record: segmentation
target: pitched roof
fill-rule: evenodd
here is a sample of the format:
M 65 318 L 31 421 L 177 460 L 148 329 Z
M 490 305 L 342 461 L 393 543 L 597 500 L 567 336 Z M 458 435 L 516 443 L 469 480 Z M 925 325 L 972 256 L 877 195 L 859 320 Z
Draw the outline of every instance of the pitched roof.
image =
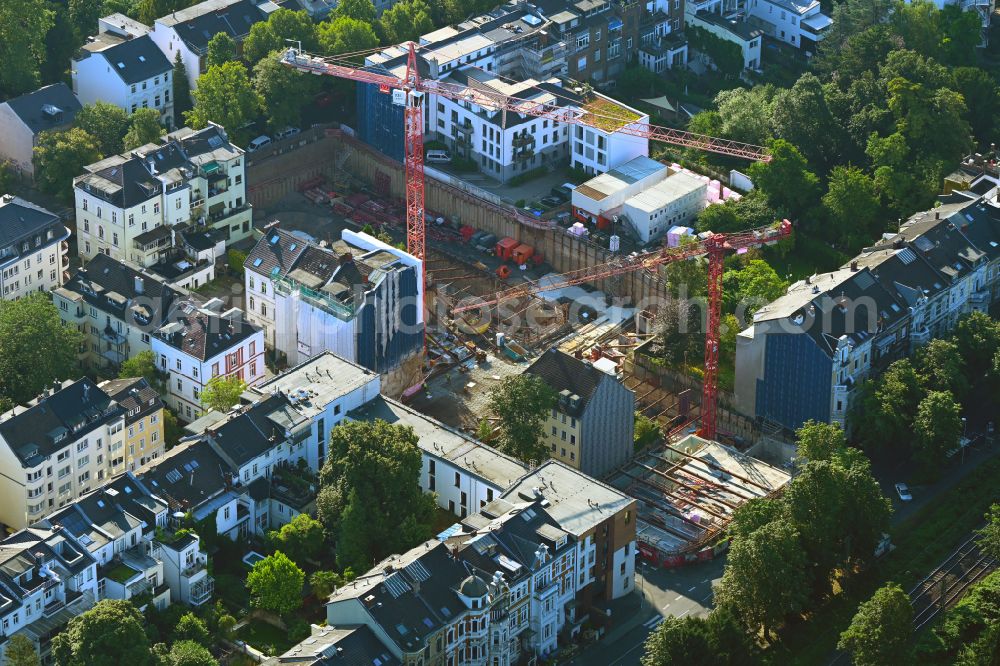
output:
M 268 276 L 278 274 L 284 275 L 291 270 L 296 261 L 305 251 L 308 244 L 301 239 L 286 231 L 279 228 L 271 228 L 257 243 L 246 259 L 244 267 L 256 273 Z
M 144 35 L 131 39 L 123 40 L 97 51 L 107 60 L 111 69 L 128 85 L 136 84 L 156 77 L 172 70 L 172 65 L 148 35 Z
M 99 386 L 103 390 L 126 411 L 126 424 L 129 424 L 163 408 L 163 403 L 159 393 L 142 377 L 103 381 Z
M 214 425 L 207 435 L 218 451 L 236 467 L 240 467 L 277 446 L 286 439 L 285 433 L 309 422 L 307 418 L 298 413 L 284 394 L 269 395 L 254 403 L 242 407 L 224 423 L 220 425 Z
M 248 35 L 252 24 L 267 19 L 267 14 L 251 0 L 206 0 L 206 1 L 157 19 L 157 23 L 174 28 L 179 37 L 195 52 L 204 53 L 207 49 L 208 42 L 218 33 L 225 33 L 238 42 Z
M 220 314 L 209 309 L 190 296 L 176 302 L 170 315 L 170 322 L 156 331 L 156 336 L 172 347 L 188 355 L 203 361 L 214 357 L 240 345 L 240 343 L 263 329 L 251 324 L 243 311 L 235 307 Z
M 560 351 L 557 347 L 553 347 L 538 357 L 524 372 L 538 377 L 557 393 L 567 391 L 580 397 L 576 407 L 569 403 L 559 405 L 562 409 L 577 416 L 584 412 L 590 399 L 602 380 L 610 376 L 595 368 L 591 363 Z
M 83 107 L 66 83 L 61 82 L 43 87 L 37 90 L 6 101 L 11 109 L 34 134 L 67 126 L 72 123 L 77 113 Z
M 0 198 L 0 247 L 14 245 L 15 252 L 20 250 L 20 242 L 30 240 L 34 237 L 38 241 L 31 244 L 32 252 L 39 243 L 48 243 L 47 235 L 49 231 L 62 238 L 67 232 L 57 215 L 20 197 L 5 195 Z
M 24 467 L 31 467 L 39 464 L 47 457 L 70 444 L 84 434 L 93 430 L 118 417 L 121 412 L 119 405 L 115 402 L 88 377 L 73 381 L 66 381 L 60 388 L 49 395 L 43 395 L 24 406 L 18 406 L 0 416 L 0 435 Z
M 232 471 L 225 462 L 205 441 L 199 441 L 178 445 L 164 455 L 156 465 L 139 476 L 140 479 L 152 493 L 186 509 L 190 510 L 225 491 L 232 476 Z
M 163 184 L 150 173 L 145 162 L 137 155 L 116 155 L 87 166 L 85 174 L 76 178 L 73 183 L 89 193 L 120 208 L 132 208 L 159 196 L 163 189 Z
M 310 637 L 295 645 L 282 655 L 269 658 L 262 662 L 262 666 L 374 666 L 398 666 L 401 662 L 390 654 L 387 648 L 367 626 L 313 627 Z

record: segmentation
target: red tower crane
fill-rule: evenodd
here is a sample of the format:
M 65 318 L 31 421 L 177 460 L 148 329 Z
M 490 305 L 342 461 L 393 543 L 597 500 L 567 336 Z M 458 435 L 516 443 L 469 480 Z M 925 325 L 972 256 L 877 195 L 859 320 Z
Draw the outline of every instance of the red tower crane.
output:
M 306 73 L 331 76 L 379 86 L 381 93 L 396 95 L 404 106 L 404 154 L 406 189 L 406 227 L 408 252 L 421 260 L 425 259 L 425 228 L 422 96 L 431 94 L 489 109 L 551 119 L 557 122 L 595 127 L 597 120 L 616 128 L 608 131 L 640 137 L 673 145 L 758 161 L 769 161 L 770 157 L 764 147 L 643 123 L 633 123 L 583 110 L 572 110 L 546 102 L 527 100 L 492 91 L 433 80 L 420 79 L 415 44 L 410 41 L 404 79 L 349 63 L 344 57 L 323 57 L 307 54 L 295 48 L 289 48 L 281 59 L 285 65 Z M 702 436 L 714 439 L 717 395 L 718 335 L 721 312 L 721 290 L 722 258 L 727 251 L 757 246 L 790 234 L 791 228 L 787 220 L 777 228 L 729 235 L 717 235 L 698 243 L 643 254 L 633 258 L 580 270 L 560 276 L 558 286 L 567 286 L 707 253 L 709 257 L 708 295 L 710 304 L 705 357 L 705 374 L 702 409 Z M 486 305 L 554 287 L 534 285 L 511 288 Z M 482 302 L 464 309 L 484 306 Z
M 667 247 L 558 275 L 544 283 L 527 282 L 499 292 L 489 299 L 473 299 L 459 304 L 450 311 L 454 314 L 480 309 L 488 309 L 502 302 L 543 292 L 581 284 L 643 269 L 654 269 L 658 266 L 707 254 L 709 259 L 707 288 L 708 299 L 701 420 L 700 435 L 710 440 L 716 436 L 719 339 L 721 316 L 723 260 L 728 251 L 738 252 L 775 243 L 791 235 L 793 226 L 787 219 L 778 224 L 732 234 L 715 234 L 703 240 L 683 244 L 676 247 Z

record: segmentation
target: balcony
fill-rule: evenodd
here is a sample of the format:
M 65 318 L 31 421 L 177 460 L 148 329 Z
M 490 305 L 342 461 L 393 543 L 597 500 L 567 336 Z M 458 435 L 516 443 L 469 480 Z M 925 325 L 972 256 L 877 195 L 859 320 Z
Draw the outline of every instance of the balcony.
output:
M 211 577 L 206 577 L 191 587 L 190 594 L 190 602 L 194 605 L 201 605 L 210 600 L 214 592 L 214 579 Z
M 128 339 L 122 334 L 116 331 L 109 325 L 104 328 L 100 336 L 101 339 L 115 345 L 123 345 Z
M 202 571 L 207 569 L 207 558 L 202 553 L 201 556 L 197 557 L 193 563 L 182 571 L 181 575 L 184 577 L 191 578 Z
M 238 207 L 232 208 L 223 208 L 214 212 L 210 212 L 207 218 L 210 224 L 214 224 L 218 222 L 246 211 L 252 207 L 248 204 L 245 204 Z

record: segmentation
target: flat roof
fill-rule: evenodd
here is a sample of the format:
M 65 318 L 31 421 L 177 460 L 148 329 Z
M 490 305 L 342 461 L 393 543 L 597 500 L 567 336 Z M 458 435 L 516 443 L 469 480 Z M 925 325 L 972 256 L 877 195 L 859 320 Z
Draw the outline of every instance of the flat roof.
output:
M 257 386 L 256 391 L 266 394 L 276 389 L 290 396 L 299 390 L 307 390 L 312 396 L 309 400 L 296 402 L 296 408 L 301 414 L 311 417 L 324 411 L 327 405 L 336 400 L 379 379 L 377 374 L 361 366 L 346 360 L 327 350 L 320 354 L 294 367 L 277 377 Z M 379 390 L 376 385 L 375 394 Z
M 595 201 L 600 201 L 613 194 L 643 179 L 669 168 L 664 164 L 645 156 L 639 156 L 629 161 L 593 178 L 578 186 L 575 190 Z
M 707 183 L 696 176 L 681 171 L 671 175 L 636 195 L 626 201 L 624 205 L 646 212 L 654 212 L 665 207 L 680 198 L 698 190 L 707 188 Z

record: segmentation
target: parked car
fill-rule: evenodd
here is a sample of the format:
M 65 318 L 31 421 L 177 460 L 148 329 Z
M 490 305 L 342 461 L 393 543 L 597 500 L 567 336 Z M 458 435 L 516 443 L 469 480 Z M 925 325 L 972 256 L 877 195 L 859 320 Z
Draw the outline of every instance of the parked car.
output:
M 549 195 L 551 196 L 546 196 L 540 199 L 540 203 L 547 208 L 554 208 L 559 206 L 563 204 L 566 200 L 560 197 L 553 196 Z
M 430 150 L 426 152 L 425 161 L 431 163 L 447 163 L 452 161 L 451 154 L 444 150 Z
M 282 129 L 275 134 L 275 140 L 281 140 L 293 137 L 299 134 L 301 130 L 297 127 L 289 126 Z
M 564 201 L 570 201 L 572 194 L 572 192 L 576 187 L 570 183 L 563 183 L 563 184 L 552 188 L 550 192 L 552 196 L 558 196 Z
M 905 483 L 900 482 L 895 484 L 895 488 L 898 495 L 901 501 L 907 502 L 912 500 L 912 496 L 908 487 Z
M 252 153 L 272 143 L 272 139 L 267 135 L 261 135 L 252 140 L 248 145 L 246 151 Z

